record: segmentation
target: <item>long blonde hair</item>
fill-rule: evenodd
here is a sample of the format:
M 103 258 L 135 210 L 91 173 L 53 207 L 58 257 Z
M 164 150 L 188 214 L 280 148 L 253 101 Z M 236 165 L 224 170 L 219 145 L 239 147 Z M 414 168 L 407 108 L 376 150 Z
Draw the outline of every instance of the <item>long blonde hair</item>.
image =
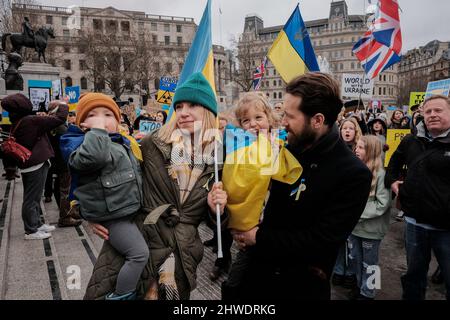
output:
M 203 150 L 211 143 L 214 141 L 215 135 L 215 130 L 212 129 L 218 129 L 218 122 L 214 114 L 210 111 L 205 108 L 202 108 L 203 112 L 201 133 L 200 134 Z M 173 141 L 173 134 L 178 128 L 177 122 L 175 116 L 172 116 L 170 120 L 164 125 L 159 129 L 158 136 L 164 143 L 171 144 Z
M 352 149 L 355 150 L 357 141 L 362 137 L 362 131 L 357 121 L 354 117 L 350 117 L 350 118 L 343 120 L 340 126 L 339 131 L 340 136 L 343 141 L 342 133 L 342 129 L 345 123 L 348 122 L 352 123 L 354 125 L 355 129 L 355 135 L 354 139 L 352 143 L 353 145 Z
M 369 169 L 372 173 L 372 177 L 371 190 L 370 195 L 372 196 L 376 194 L 377 176 L 378 172 L 382 167 L 382 144 L 379 138 L 373 135 L 367 135 L 362 137 L 358 140 L 364 142 L 365 155 L 365 159 L 363 160 Z

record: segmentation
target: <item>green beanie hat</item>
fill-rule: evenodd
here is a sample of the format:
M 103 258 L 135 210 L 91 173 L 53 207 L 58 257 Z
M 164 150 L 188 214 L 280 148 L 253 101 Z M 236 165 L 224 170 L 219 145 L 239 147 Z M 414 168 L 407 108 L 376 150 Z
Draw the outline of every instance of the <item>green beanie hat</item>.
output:
M 198 72 L 191 75 L 181 86 L 177 87 L 173 100 L 173 104 L 175 107 L 177 103 L 184 102 L 188 102 L 201 105 L 212 112 L 213 114 L 217 116 L 217 102 L 215 94 L 212 89 L 209 83 L 202 73 Z

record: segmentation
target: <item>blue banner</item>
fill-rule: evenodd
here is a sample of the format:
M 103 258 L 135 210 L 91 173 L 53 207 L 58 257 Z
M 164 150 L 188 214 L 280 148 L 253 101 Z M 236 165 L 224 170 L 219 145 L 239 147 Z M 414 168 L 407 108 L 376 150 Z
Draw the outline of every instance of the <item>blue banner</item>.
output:
M 66 87 L 65 90 L 65 95 L 69 97 L 69 104 L 74 104 L 78 102 L 80 95 L 80 87 L 78 86 L 74 86 L 72 87 Z

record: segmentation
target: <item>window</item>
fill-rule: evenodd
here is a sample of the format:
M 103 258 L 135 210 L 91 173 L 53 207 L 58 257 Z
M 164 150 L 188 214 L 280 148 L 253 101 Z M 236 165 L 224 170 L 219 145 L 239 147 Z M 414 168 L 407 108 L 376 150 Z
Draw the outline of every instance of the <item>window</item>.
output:
M 281 99 L 282 99 L 282 92 L 279 92 L 278 94 L 278 98 Z
M 275 91 L 273 94 L 273 98 L 276 99 L 277 99 L 277 94 Z
M 65 79 L 65 83 L 66 87 L 68 87 L 72 86 L 72 78 L 70 77 L 66 77 Z
M 65 70 L 71 70 L 71 60 L 64 60 L 64 66 Z
M 264 88 L 265 87 L 265 83 L 263 80 L 261 83 L 261 87 Z
M 103 23 L 102 25 L 102 20 L 94 19 L 93 22 L 93 26 L 94 30 L 101 31 L 102 29 Z
M 46 16 L 46 24 L 51 24 L 49 25 L 53 24 L 53 17 L 51 16 Z
M 166 36 L 164 37 L 165 41 L 165 45 L 169 45 L 170 43 L 170 36 Z
M 171 73 L 172 71 L 172 63 L 166 63 L 165 68 L 167 73 Z
M 127 21 L 122 21 L 121 24 L 121 29 L 123 33 L 129 33 L 130 31 L 130 23 Z
M 86 61 L 84 60 L 79 60 L 79 69 L 82 70 L 86 70 L 87 68 Z
M 80 22 L 80 26 L 83 27 L 84 25 L 84 19 L 85 18 L 81 17 Z
M 267 98 L 270 98 L 270 94 L 268 93 L 266 93 Z
M 164 31 L 166 32 L 170 32 L 170 24 L 164 24 Z
M 282 86 L 282 81 L 280 80 L 279 79 L 278 84 L 281 88 Z
M 342 63 L 340 63 L 340 70 L 343 70 L 344 68 L 344 64 Z
M 79 53 L 84 54 L 86 51 L 86 46 L 85 45 L 81 45 L 79 48 Z
M 275 79 L 273 82 L 273 86 L 276 87 L 277 86 L 277 82 Z
M 152 37 L 152 42 L 155 43 L 158 41 L 157 37 L 158 36 L 153 34 Z
M 269 87 L 269 81 L 266 81 L 266 87 Z
M 70 47 L 66 46 L 64 48 L 64 53 L 70 53 Z
M 386 75 L 383 75 L 383 81 L 386 81 Z
M 177 33 L 181 33 L 182 31 L 182 25 L 176 25 L 176 29 Z
M 63 30 L 63 34 L 64 40 L 69 40 L 70 36 L 70 30 Z
M 68 17 L 62 17 L 62 24 L 63 26 L 67 26 Z
M 80 80 L 81 89 L 83 90 L 87 90 L 88 89 L 87 80 L 85 77 L 82 77 Z
M 275 68 L 273 71 L 273 75 L 276 75 L 277 73 Z
M 354 70 L 355 66 L 354 62 L 351 62 L 351 69 Z
M 153 22 L 151 24 L 151 31 L 157 31 L 157 23 Z
M 160 63 L 158 62 L 154 62 L 153 64 L 153 68 L 155 72 L 160 72 Z
M 382 88 L 380 86 L 379 90 L 379 94 L 381 97 L 382 93 Z
M 183 38 L 179 36 L 178 38 L 177 36 L 177 42 L 178 46 L 181 46 L 183 42 Z
M 386 87 L 383 87 L 383 95 L 386 95 Z

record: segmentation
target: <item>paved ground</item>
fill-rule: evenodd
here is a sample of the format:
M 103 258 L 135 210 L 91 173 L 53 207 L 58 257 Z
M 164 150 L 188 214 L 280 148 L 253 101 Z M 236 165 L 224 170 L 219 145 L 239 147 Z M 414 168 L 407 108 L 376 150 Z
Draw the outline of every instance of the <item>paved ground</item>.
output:
M 40 241 L 23 241 L 23 226 L 21 218 L 21 207 L 23 192 L 21 178 L 9 182 L 0 177 L 0 207 L 0 299 L 21 300 L 25 299 L 36 300 L 42 299 L 53 300 L 66 299 L 73 300 L 82 299 L 88 281 L 97 255 L 103 242 L 92 233 L 86 224 L 76 228 L 56 228 L 51 239 Z M 400 276 L 405 270 L 405 260 L 403 244 L 403 223 L 393 220 L 389 234 L 382 243 L 381 254 L 381 275 L 382 287 L 376 299 L 391 300 L 401 299 Z M 216 257 L 211 248 L 205 248 L 204 258 L 198 269 L 198 288 L 192 293 L 191 298 L 198 300 L 215 300 L 220 299 L 220 284 L 225 278 L 225 274 L 214 283 L 208 279 L 207 274 L 212 267 Z M 45 222 L 55 225 L 58 219 L 58 211 L 54 201 L 43 205 Z M 444 287 L 430 284 L 427 299 L 442 300 L 445 296 Z M 201 225 L 199 229 L 200 235 L 203 240 L 211 239 L 212 232 L 206 225 Z M 333 288 L 332 295 L 334 299 L 345 299 L 347 292 L 339 288 Z M 435 262 L 433 261 L 429 274 L 435 269 Z M 237 251 L 233 246 L 233 254 Z

